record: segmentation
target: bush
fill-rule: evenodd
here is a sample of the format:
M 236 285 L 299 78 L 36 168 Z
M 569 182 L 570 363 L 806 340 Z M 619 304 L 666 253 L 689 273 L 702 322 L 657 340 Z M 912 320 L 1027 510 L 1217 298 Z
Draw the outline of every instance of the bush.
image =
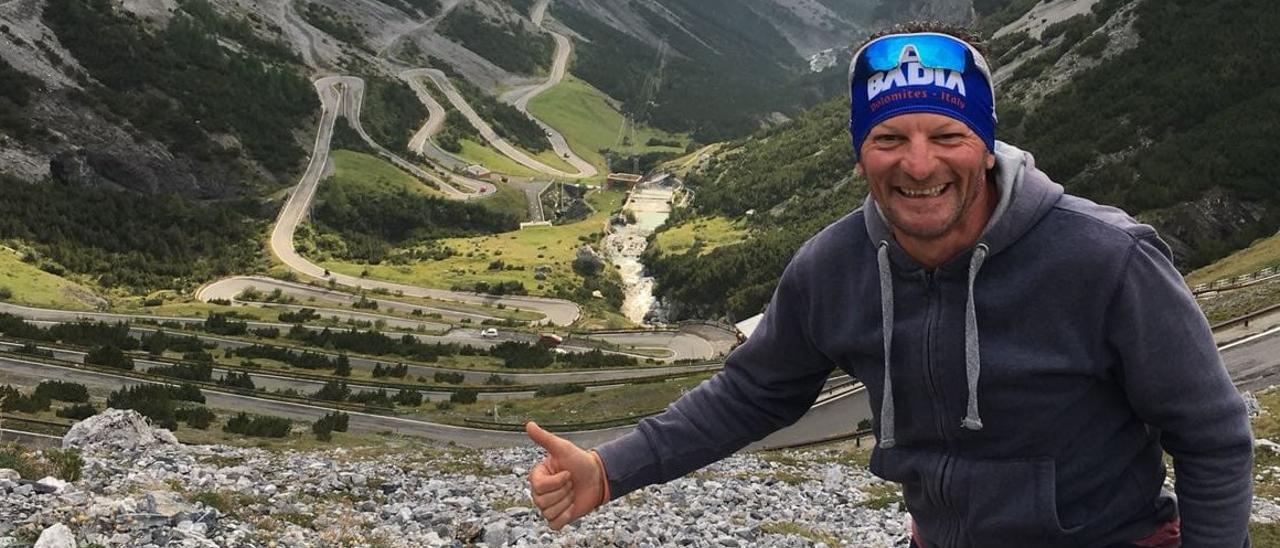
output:
M 56 411 L 56 416 L 79 421 L 90 417 L 94 415 L 98 412 L 94 405 L 87 403 L 83 403 L 62 407 Z
M 311 397 L 315 399 L 340 402 L 346 400 L 351 396 L 351 392 L 346 383 L 342 381 L 333 380 L 328 382 L 320 389 L 314 393 Z
M 6 287 L 0 287 L 0 301 L 5 301 L 10 300 L 13 296 L 12 290 Z
M 134 363 L 132 359 L 124 354 L 122 350 L 114 346 L 109 345 L 92 348 L 85 357 L 84 360 L 87 364 L 97 365 L 130 371 L 134 369 Z
M 34 391 L 34 395 L 47 397 L 48 399 L 69 402 L 86 402 L 90 399 L 87 389 L 84 385 L 72 382 L 53 380 L 45 380 L 40 383 Z
M 32 454 L 18 444 L 0 445 L 0 468 L 15 470 L 21 478 L 34 480 L 39 479 L 48 474 L 47 466 L 36 460 Z
M 449 401 L 453 403 L 462 404 L 470 404 L 476 402 L 478 398 L 478 391 L 471 389 L 461 389 L 452 394 Z
M 242 412 L 226 422 L 223 428 L 224 432 L 235 433 L 255 437 L 261 437 L 282 438 L 288 435 L 292 427 L 292 421 L 285 418 L 266 416 L 251 416 L 246 413 Z
M 67 449 L 52 448 L 43 450 L 42 456 L 52 470 L 53 476 L 68 482 L 73 482 L 81 479 L 84 462 L 79 450 L 73 448 Z
M 0 386 L 0 410 L 5 411 L 12 411 L 30 413 L 36 413 L 48 410 L 50 406 L 50 399 L 46 396 L 34 394 L 27 396 L 22 395 L 16 388 L 8 385 Z
M 210 333 L 229 336 L 240 336 L 248 333 L 248 327 L 246 322 L 232 320 L 229 314 L 212 313 L 204 323 L 203 329 Z
M 505 377 L 503 377 L 495 373 L 490 375 L 484 382 L 485 385 L 491 385 L 500 386 L 511 385 L 515 382 Z
M 162 428 L 173 430 L 177 429 L 177 422 L 174 415 L 175 405 L 173 401 L 173 389 L 169 386 L 154 384 L 143 384 L 135 386 L 122 388 L 109 394 L 106 407 L 118 409 L 131 409 L 148 418 Z
M 146 372 L 176 379 L 201 382 L 207 382 L 212 380 L 213 367 L 211 363 L 197 363 L 195 364 L 178 364 L 154 367 Z
M 206 399 L 201 390 L 196 386 L 184 383 L 176 387 L 168 387 L 173 399 L 178 400 L 205 404 Z
M 421 405 L 423 398 L 422 394 L 416 390 L 408 389 L 402 389 L 394 396 L 393 401 L 397 404 L 402 406 L 415 407 Z
M 346 412 L 335 411 L 325 415 L 320 419 L 313 423 L 312 430 L 317 439 L 321 441 L 329 441 L 331 438 L 331 432 L 348 432 L 349 416 Z
M 248 372 L 238 373 L 227 371 L 222 378 L 217 381 L 217 385 L 233 388 L 253 390 L 257 387 Z
M 535 392 L 535 397 L 551 397 L 564 395 L 584 392 L 586 387 L 581 385 L 561 384 L 545 384 L 538 387 Z
M 459 384 L 463 382 L 465 377 L 463 373 L 457 372 L 453 372 L 437 371 L 434 375 L 434 379 L 436 383 Z
M 384 367 L 380 364 L 375 364 L 372 375 L 375 378 L 386 377 L 403 378 L 407 376 L 408 372 L 408 366 L 404 364 L 399 364 L 392 366 L 388 366 Z
M 175 416 L 176 420 L 186 422 L 188 426 L 198 429 L 203 430 L 207 429 L 216 418 L 216 414 L 212 411 L 205 407 L 199 406 L 181 407 L 175 411 Z

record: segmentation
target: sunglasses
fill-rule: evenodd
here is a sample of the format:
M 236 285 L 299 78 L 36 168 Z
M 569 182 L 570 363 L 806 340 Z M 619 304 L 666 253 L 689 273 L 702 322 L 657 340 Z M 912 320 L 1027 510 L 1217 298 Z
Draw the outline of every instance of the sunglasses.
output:
M 983 55 L 967 43 L 953 36 L 937 33 L 913 33 L 909 34 L 893 34 L 880 37 L 866 44 L 855 53 L 849 76 L 852 84 L 855 69 L 860 66 L 859 59 L 865 60 L 865 66 L 875 72 L 892 70 L 907 62 L 917 62 L 924 67 L 964 72 L 969 65 L 969 59 L 973 59 L 973 64 L 985 78 L 988 84 L 992 83 L 991 72 Z

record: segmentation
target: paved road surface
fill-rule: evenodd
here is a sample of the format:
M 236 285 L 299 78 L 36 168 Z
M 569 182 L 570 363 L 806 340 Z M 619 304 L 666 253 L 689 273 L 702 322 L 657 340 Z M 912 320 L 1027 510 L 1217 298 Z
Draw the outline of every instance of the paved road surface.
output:
M 567 64 L 572 52 L 572 42 L 565 36 L 547 29 L 542 23 L 550 0 L 539 0 L 531 10 L 530 18 L 533 23 L 552 37 L 556 45 L 551 69 L 547 80 L 542 83 L 503 94 L 499 99 L 512 105 L 527 116 L 542 128 L 556 153 L 567 161 L 584 176 L 592 176 L 598 174 L 598 170 L 591 164 L 582 159 L 574 153 L 561 133 L 528 112 L 527 105 L 535 97 L 559 84 L 563 79 L 567 71 Z
M 524 445 L 530 443 L 522 432 L 502 432 L 437 424 L 406 418 L 375 415 L 349 410 L 351 430 L 365 432 L 377 432 L 388 431 L 472 447 L 486 447 Z M 0 369 L 9 377 L 26 377 L 25 384 L 37 384 L 41 379 L 53 378 L 83 384 L 92 389 L 115 390 L 123 386 L 140 385 L 142 381 L 116 375 L 78 370 L 68 367 L 52 366 L 0 354 Z M 300 403 L 284 402 L 230 393 L 224 393 L 205 389 L 204 393 L 209 406 L 220 409 L 240 410 L 251 413 L 278 416 L 301 421 L 315 421 L 333 409 Z M 630 426 L 601 430 L 569 433 L 565 436 L 583 446 L 593 446 L 630 430 Z
M 290 269 L 313 278 L 333 280 L 341 285 L 365 289 L 385 289 L 393 293 L 399 291 L 406 295 L 481 304 L 502 304 L 511 307 L 537 311 L 547 316 L 545 321 L 559 325 L 569 325 L 580 316 L 579 307 L 573 302 L 533 297 L 495 297 L 483 295 L 424 288 L 397 283 L 366 279 L 336 273 L 326 276 L 325 270 L 299 255 L 293 245 L 293 237 L 297 227 L 310 207 L 327 161 L 333 129 L 338 113 L 343 109 L 343 98 L 347 90 L 362 89 L 363 81 L 348 77 L 325 77 L 316 81 L 316 87 L 322 103 L 322 116 L 311 160 L 302 178 L 282 209 L 272 232 L 270 244 L 272 250 Z M 348 113 L 358 119 L 358 111 Z

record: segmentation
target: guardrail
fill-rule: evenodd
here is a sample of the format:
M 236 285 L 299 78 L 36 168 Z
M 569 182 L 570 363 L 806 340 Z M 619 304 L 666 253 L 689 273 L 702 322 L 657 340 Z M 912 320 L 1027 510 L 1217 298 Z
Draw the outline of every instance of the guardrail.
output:
M 399 390 L 404 389 L 425 392 L 442 392 L 453 393 L 463 390 L 473 390 L 479 393 L 509 393 L 535 391 L 539 385 L 534 384 L 500 385 L 443 385 L 411 384 L 349 378 L 298 372 L 291 370 L 256 368 L 216 363 L 212 367 L 240 373 L 251 373 L 318 382 L 340 381 L 374 388 Z M 701 371 L 692 373 L 667 373 L 659 375 L 620 379 L 574 382 L 546 383 L 579 386 L 586 388 L 624 384 L 647 384 L 689 377 L 706 373 Z M 51 361 L 74 365 L 101 372 L 124 372 L 146 375 L 173 384 L 190 383 L 194 384 L 203 383 L 228 391 L 230 387 L 202 381 L 192 381 L 143 372 L 124 370 L 53 359 Z M 69 352 L 87 352 L 85 347 L 9 337 L 0 337 L 0 341 L 16 344 L 35 344 L 42 349 L 52 349 Z M 144 353 L 129 351 L 128 355 L 132 358 L 171 365 L 189 365 L 201 363 L 154 356 Z M 23 358 L 33 358 L 50 359 L 28 354 L 12 353 Z M 530 371 L 530 369 L 504 371 L 509 374 Z M 500 376 L 501 372 L 491 372 Z M 478 371 L 483 374 L 491 371 Z
M 1270 266 L 1254 272 L 1242 274 L 1234 277 L 1223 278 L 1210 282 L 1198 284 L 1191 288 L 1193 294 L 1198 295 L 1211 292 L 1234 289 L 1250 285 L 1280 276 L 1280 266 Z
M 600 429 L 632 425 L 643 419 L 663 412 L 665 409 L 619 418 L 599 421 L 591 421 L 572 423 L 538 423 L 539 426 L 549 431 L 558 432 L 570 432 Z M 493 430 L 516 431 L 524 431 L 524 423 L 510 423 L 489 421 L 468 418 L 463 420 L 464 424 Z

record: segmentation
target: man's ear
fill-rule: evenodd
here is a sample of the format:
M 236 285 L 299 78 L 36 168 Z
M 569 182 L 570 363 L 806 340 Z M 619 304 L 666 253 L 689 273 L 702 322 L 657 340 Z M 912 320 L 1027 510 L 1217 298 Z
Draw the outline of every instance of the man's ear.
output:
M 986 169 L 989 170 L 994 168 L 995 164 L 995 155 L 989 152 L 986 155 Z
M 865 172 L 862 164 L 860 161 L 856 161 L 854 169 L 855 175 L 861 178 L 865 177 Z

